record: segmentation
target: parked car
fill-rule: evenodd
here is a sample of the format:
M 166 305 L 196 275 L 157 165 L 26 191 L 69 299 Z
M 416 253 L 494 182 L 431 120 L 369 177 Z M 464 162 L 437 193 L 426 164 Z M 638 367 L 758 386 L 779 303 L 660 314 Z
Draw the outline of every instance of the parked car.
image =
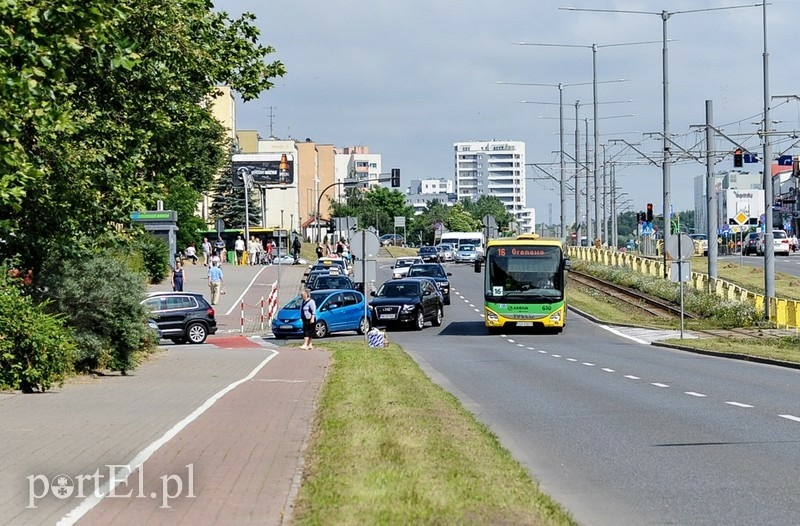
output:
M 316 273 L 311 275 L 310 275 L 305 284 L 306 288 L 311 291 L 315 290 L 336 289 L 354 290 L 355 288 L 353 281 L 348 277 L 340 274 L 322 273 Z
M 742 250 L 744 255 L 758 254 L 759 234 L 758 232 L 752 232 L 744 239 Z
M 441 243 L 435 246 L 439 251 L 442 257 L 442 261 L 446 262 L 447 261 L 454 261 L 454 249 L 452 245 L 445 243 Z
M 441 264 L 437 263 L 427 263 L 425 264 L 415 264 L 410 267 L 408 271 L 408 277 L 428 277 L 435 281 L 443 297 L 443 301 L 444 305 L 450 305 L 451 301 L 449 276 L 453 275 L 445 271 Z
M 430 321 L 433 326 L 441 326 L 444 313 L 442 296 L 434 282 L 429 278 L 404 278 L 385 282 L 377 291 L 370 294 L 374 297 L 370 302 L 370 308 L 373 324 L 383 326 L 394 326 L 404 324 L 410 324 L 415 330 L 421 330 L 424 326 L 425 322 Z
M 424 246 L 419 248 L 418 255 L 424 262 L 438 262 L 442 261 L 442 257 L 440 253 L 436 247 L 430 246 Z
M 423 263 L 423 260 L 419 257 L 402 257 L 397 259 L 393 265 L 389 268 L 392 268 L 392 275 L 393 279 L 398 279 L 403 277 L 407 275 L 408 269 L 413 264 Z
M 790 255 L 790 241 L 785 231 L 783 230 L 773 230 L 773 251 L 775 255 L 782 254 L 788 256 Z M 765 237 L 763 233 L 759 235 L 757 255 L 763 255 L 765 247 L 764 243 Z
M 362 334 L 369 330 L 369 321 L 365 314 L 365 300 L 363 294 L 355 290 L 316 290 L 311 292 L 311 297 L 317 305 L 316 317 L 314 332 L 316 338 L 323 338 L 331 333 L 345 331 L 355 331 Z M 303 301 L 301 296 L 297 295 L 281 309 L 273 320 L 271 329 L 276 339 L 283 339 L 291 336 L 302 337 L 303 329 L 300 311 Z
M 381 246 L 387 246 L 391 245 L 394 246 L 398 246 L 403 245 L 404 241 L 405 241 L 403 236 L 398 234 L 385 234 L 379 238 Z
M 198 344 L 205 342 L 207 336 L 217 332 L 217 325 L 214 309 L 200 293 L 186 292 L 153 292 L 140 302 L 152 310 L 152 319 L 160 330 L 162 338 L 169 339 L 177 344 L 191 343 Z
M 694 241 L 696 248 L 696 252 L 702 252 L 703 256 L 708 256 L 708 238 L 706 234 L 690 234 L 691 239 Z
M 455 263 L 473 263 L 478 257 L 478 253 L 475 246 L 471 245 L 461 245 L 455 253 Z

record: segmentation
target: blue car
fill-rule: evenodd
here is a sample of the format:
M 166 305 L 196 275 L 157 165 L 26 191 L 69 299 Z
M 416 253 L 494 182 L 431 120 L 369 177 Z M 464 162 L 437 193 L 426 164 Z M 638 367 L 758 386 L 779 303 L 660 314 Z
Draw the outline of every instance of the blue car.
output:
M 370 329 L 368 319 L 365 315 L 365 302 L 363 294 L 355 290 L 341 290 L 329 289 L 312 291 L 311 296 L 317 306 L 316 320 L 314 331 L 316 338 L 323 338 L 332 332 L 353 331 L 363 334 Z M 302 298 L 298 295 L 282 308 L 272 322 L 272 332 L 277 339 L 283 339 L 292 336 L 302 337 L 303 333 L 300 312 L 302 304 Z

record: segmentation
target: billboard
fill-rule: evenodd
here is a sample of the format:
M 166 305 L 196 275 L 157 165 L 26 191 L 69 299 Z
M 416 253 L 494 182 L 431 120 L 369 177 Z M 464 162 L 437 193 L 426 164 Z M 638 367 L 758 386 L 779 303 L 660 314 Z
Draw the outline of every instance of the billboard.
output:
M 290 153 L 271 153 L 269 154 L 238 154 L 232 156 L 232 174 L 234 186 L 244 186 L 244 177 L 250 177 L 256 186 L 288 186 L 294 184 L 294 156 Z

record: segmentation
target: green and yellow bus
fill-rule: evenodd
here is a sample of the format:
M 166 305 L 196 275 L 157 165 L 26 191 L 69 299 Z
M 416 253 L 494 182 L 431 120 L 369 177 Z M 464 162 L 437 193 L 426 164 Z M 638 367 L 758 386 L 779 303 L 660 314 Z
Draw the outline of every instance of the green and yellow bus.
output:
M 485 324 L 490 332 L 498 332 L 505 327 L 532 327 L 549 329 L 558 332 L 562 331 L 566 321 L 566 272 L 569 268 L 569 259 L 565 256 L 563 243 L 560 239 L 543 238 L 536 234 L 523 234 L 515 238 L 493 239 L 486 244 L 484 280 L 484 306 Z M 475 272 L 481 272 L 481 261 L 475 263 Z

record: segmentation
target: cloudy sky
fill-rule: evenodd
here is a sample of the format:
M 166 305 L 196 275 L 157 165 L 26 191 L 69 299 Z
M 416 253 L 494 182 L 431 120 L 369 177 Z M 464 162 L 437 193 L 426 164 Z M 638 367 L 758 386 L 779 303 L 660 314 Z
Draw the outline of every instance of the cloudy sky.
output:
M 536 163 L 557 176 L 558 149 L 558 88 L 504 85 L 497 82 L 564 84 L 592 82 L 592 44 L 597 44 L 597 80 L 630 80 L 598 84 L 598 101 L 633 101 L 598 105 L 600 142 L 607 143 L 607 156 L 624 163 L 617 167 L 617 185 L 638 211 L 653 201 L 660 212 L 662 197 L 662 168 L 646 164 L 640 155 L 610 139 L 624 139 L 655 159 L 660 151 L 660 139 L 649 134 L 662 130 L 661 16 L 654 15 L 563 11 L 559 7 L 668 12 L 757 4 L 725 0 L 502 0 L 495 1 L 385 0 L 216 0 L 215 7 L 236 16 L 249 11 L 257 16 L 262 42 L 277 49 L 273 57 L 284 62 L 288 74 L 255 101 L 237 106 L 237 127 L 269 135 L 269 107 L 273 107 L 273 135 L 342 146 L 367 144 L 372 152 L 382 154 L 384 168 L 400 167 L 404 188 L 412 178 L 453 178 L 453 142 L 468 140 L 506 139 L 526 142 L 527 163 Z M 746 147 L 761 151 L 757 130 L 763 104 L 762 54 L 763 50 L 762 11 L 761 7 L 674 14 L 668 20 L 669 53 L 670 127 L 675 143 L 699 153 L 703 134 L 691 126 L 705 122 L 705 100 L 713 100 L 715 124 Z M 800 18 L 800 0 L 772 0 L 766 9 L 771 91 L 774 96 L 800 94 L 800 61 L 796 45 Z M 550 205 L 554 223 L 559 217 L 558 185 L 536 168 L 527 167 L 528 205 L 537 209 L 537 222 L 548 221 Z M 564 87 L 566 151 L 574 152 L 574 102 L 580 100 L 581 151 L 586 117 L 592 118 L 592 87 L 587 86 Z M 676 211 L 693 209 L 693 177 L 705 173 L 705 166 L 687 159 L 672 168 L 672 201 Z M 796 101 L 774 100 L 771 117 L 779 131 L 800 130 L 800 104 Z M 732 168 L 731 145 L 720 140 L 714 146 L 720 158 L 716 169 Z M 797 140 L 780 134 L 773 149 L 781 153 Z M 563 44 L 585 48 L 524 46 L 516 42 Z M 568 220 L 574 218 L 574 205 L 568 204 Z M 657 40 L 655 44 L 617 45 Z M 523 100 L 557 104 L 525 104 Z M 746 168 L 760 171 L 755 163 Z

